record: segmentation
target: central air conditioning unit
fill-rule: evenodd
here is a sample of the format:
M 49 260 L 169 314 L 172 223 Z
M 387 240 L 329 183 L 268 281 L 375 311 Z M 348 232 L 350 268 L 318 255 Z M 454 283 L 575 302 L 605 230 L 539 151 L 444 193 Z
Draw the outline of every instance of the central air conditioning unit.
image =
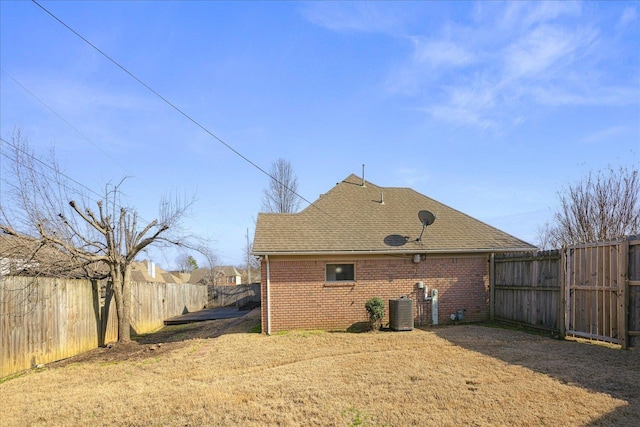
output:
M 404 296 L 400 297 L 402 298 L 389 300 L 389 309 L 390 329 L 394 331 L 412 331 L 414 326 L 413 307 L 413 300 Z

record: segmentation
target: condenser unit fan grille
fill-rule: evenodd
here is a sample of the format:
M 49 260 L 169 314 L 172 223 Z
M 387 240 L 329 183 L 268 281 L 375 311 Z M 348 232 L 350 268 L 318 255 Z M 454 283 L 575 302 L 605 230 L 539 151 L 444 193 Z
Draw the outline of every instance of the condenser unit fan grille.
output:
M 414 328 L 413 307 L 413 300 L 404 297 L 402 298 L 389 300 L 389 309 L 390 329 L 396 331 L 410 331 Z

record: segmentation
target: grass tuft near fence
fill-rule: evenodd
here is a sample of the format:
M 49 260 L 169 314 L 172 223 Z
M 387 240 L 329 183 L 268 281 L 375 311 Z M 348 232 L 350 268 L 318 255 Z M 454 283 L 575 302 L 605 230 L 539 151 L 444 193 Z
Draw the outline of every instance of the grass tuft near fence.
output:
M 115 303 L 112 296 L 105 293 L 99 283 L 85 280 L 21 277 L 8 276 L 0 279 L 0 378 L 39 365 L 70 357 L 117 340 L 117 325 Z M 190 284 L 132 282 L 131 326 L 135 334 L 146 333 L 160 329 L 165 319 L 187 312 L 202 309 L 207 303 L 207 290 L 205 286 Z

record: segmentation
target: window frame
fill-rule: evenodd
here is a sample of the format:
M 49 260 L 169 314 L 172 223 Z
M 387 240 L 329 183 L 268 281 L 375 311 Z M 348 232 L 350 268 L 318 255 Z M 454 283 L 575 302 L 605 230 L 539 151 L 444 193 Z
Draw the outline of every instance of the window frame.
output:
M 352 283 L 356 282 L 356 262 L 326 262 L 325 265 L 325 282 L 329 284 L 337 284 Z M 336 266 L 351 266 L 351 278 L 347 279 L 338 279 L 338 274 L 335 270 Z M 329 279 L 329 266 L 334 266 L 334 274 L 337 277 L 333 280 Z

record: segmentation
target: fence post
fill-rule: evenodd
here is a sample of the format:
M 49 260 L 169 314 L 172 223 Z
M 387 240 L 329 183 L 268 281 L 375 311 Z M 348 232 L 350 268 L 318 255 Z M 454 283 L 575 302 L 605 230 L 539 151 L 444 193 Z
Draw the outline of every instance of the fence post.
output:
M 558 278 L 560 290 L 559 289 L 558 304 L 558 317 L 559 339 L 565 339 L 566 335 L 567 316 L 568 306 L 567 278 L 568 258 L 568 250 L 565 248 L 560 250 L 560 256 L 558 270 Z
M 617 283 L 618 287 L 618 298 L 619 302 L 618 311 L 618 317 L 619 329 L 621 348 L 626 350 L 628 347 L 628 320 L 629 290 L 628 272 L 629 244 L 629 239 L 626 239 L 619 244 L 618 273 Z
M 495 254 L 491 252 L 490 259 L 489 273 L 490 295 L 490 320 L 494 322 L 495 310 L 495 281 L 496 283 L 495 276 Z

